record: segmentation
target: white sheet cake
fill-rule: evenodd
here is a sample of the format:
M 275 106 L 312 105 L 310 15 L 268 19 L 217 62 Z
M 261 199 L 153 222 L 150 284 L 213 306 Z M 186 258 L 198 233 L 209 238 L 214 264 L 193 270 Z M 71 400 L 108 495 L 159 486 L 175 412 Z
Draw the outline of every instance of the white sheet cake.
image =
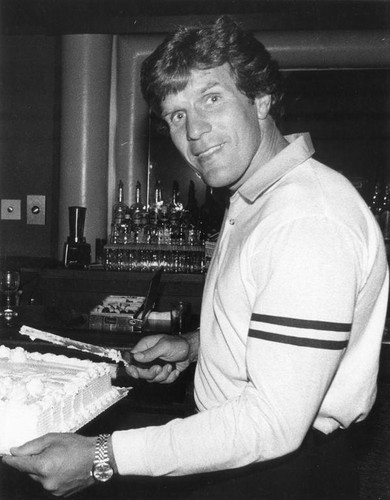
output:
M 1 345 L 0 350 L 0 454 L 5 454 L 9 452 L 10 447 L 19 445 L 49 432 L 74 432 L 127 394 L 126 390 L 114 387 L 111 383 L 111 366 L 107 363 L 95 362 L 51 354 L 30 353 L 19 347 L 11 349 Z

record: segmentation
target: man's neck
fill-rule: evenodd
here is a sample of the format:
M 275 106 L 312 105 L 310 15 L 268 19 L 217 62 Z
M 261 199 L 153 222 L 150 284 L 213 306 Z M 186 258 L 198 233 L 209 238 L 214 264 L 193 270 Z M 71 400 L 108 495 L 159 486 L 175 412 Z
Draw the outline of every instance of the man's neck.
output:
M 272 118 L 268 117 L 261 122 L 261 140 L 260 145 L 243 177 L 242 177 L 238 186 L 236 184 L 233 189 L 229 190 L 231 195 L 243 184 L 260 168 L 267 163 L 288 145 L 288 141 L 283 137 Z
M 267 163 L 289 144 L 280 132 L 272 118 L 267 118 L 264 122 L 261 128 L 261 142 L 259 148 L 252 161 L 252 164 L 256 163 L 257 168 Z

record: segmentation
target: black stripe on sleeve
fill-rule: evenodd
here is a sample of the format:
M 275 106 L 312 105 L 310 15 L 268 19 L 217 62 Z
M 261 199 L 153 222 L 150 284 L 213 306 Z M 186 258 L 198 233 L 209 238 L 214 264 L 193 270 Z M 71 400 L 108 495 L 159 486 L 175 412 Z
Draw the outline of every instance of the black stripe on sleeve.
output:
M 260 314 L 253 313 L 251 319 L 252 321 L 256 321 L 266 323 L 279 325 L 289 327 L 293 327 L 305 329 L 324 330 L 342 332 L 351 332 L 352 323 L 344 323 L 309 320 L 299 319 Z
M 293 345 L 303 347 L 307 347 L 320 349 L 337 350 L 341 350 L 347 347 L 348 340 L 339 341 L 325 340 L 309 338 L 295 337 L 268 332 L 257 330 L 249 329 L 249 337 L 255 338 L 268 341 L 280 343 Z

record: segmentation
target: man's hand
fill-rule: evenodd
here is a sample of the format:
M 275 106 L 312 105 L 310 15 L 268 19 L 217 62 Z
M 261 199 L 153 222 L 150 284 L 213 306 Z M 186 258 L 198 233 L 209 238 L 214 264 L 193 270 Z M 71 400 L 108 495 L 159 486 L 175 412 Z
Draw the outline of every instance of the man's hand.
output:
M 3 462 L 27 474 L 34 480 L 40 482 L 45 489 L 55 496 L 71 495 L 93 484 L 94 480 L 90 475 L 94 459 L 96 438 L 64 433 L 51 433 L 20 446 L 11 449 L 11 455 L 2 457 Z
M 144 336 L 131 351 L 135 359 L 140 362 L 151 362 L 156 359 L 159 358 L 165 361 L 175 363 L 175 369 L 170 363 L 163 366 L 154 365 L 148 369 L 139 368 L 132 365 L 126 369 L 128 374 L 135 378 L 143 378 L 150 382 L 166 383 L 170 383 L 176 380 L 180 373 L 186 369 L 190 363 L 189 355 L 190 351 L 190 343 L 186 340 L 185 336 L 175 336 L 163 334 Z

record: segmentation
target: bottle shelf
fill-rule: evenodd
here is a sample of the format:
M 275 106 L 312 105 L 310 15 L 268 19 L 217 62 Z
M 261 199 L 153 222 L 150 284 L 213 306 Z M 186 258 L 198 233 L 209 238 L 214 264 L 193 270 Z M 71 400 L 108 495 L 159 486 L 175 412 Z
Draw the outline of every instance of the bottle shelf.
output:
M 154 271 L 161 267 L 168 273 L 203 274 L 206 270 L 205 250 L 203 246 L 179 245 L 157 244 L 129 244 L 125 245 L 106 245 L 104 249 L 104 269 L 112 271 L 128 271 L 147 272 Z

